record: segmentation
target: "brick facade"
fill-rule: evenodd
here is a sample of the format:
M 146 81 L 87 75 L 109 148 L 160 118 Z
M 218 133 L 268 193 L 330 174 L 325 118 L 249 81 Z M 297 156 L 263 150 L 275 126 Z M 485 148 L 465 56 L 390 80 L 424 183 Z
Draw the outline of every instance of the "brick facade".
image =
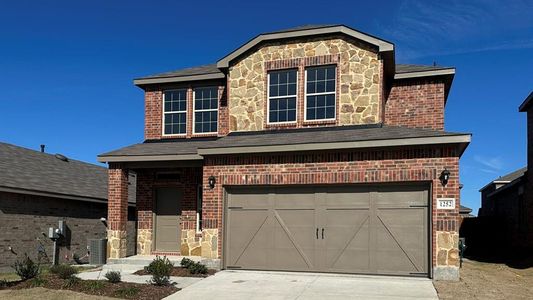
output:
M 458 154 L 454 148 L 442 147 L 384 150 L 294 154 L 231 156 L 207 157 L 204 164 L 203 182 L 206 187 L 209 176 L 215 176 L 218 182 L 214 190 L 204 188 L 203 210 L 204 228 L 219 228 L 219 239 L 218 250 L 220 256 L 223 242 L 222 228 L 224 185 L 294 185 L 317 184 L 389 183 L 400 182 L 426 182 L 431 184 L 432 214 L 432 260 L 434 268 L 440 266 L 456 268 L 458 264 L 456 247 L 441 249 L 437 243 L 439 231 L 452 235 L 451 241 L 458 238 L 459 190 L 458 166 L 459 160 Z M 457 199 L 455 210 L 440 211 L 436 210 L 436 199 L 442 197 L 452 197 Z M 452 175 L 447 185 L 443 187 L 438 178 L 444 168 L 448 169 Z M 443 257 L 437 262 L 438 255 Z
M 444 130 L 445 83 L 441 80 L 417 79 L 415 80 L 398 80 L 393 83 L 385 105 L 385 124 L 395 126 L 401 126 L 413 128 L 423 128 L 437 130 Z
M 198 83 L 188 83 L 185 85 L 156 85 L 145 88 L 145 140 L 171 139 L 180 138 L 187 138 L 213 136 L 220 136 L 227 135 L 228 131 L 228 110 L 225 84 L 218 82 L 206 83 L 200 82 Z M 193 114 L 194 110 L 193 95 L 193 91 L 196 86 L 200 87 L 211 86 L 218 86 L 219 102 L 218 129 L 218 133 L 207 133 L 193 134 Z M 162 128 L 163 118 L 163 92 L 170 89 L 187 89 L 187 114 L 186 134 L 178 135 L 167 135 L 163 136 Z

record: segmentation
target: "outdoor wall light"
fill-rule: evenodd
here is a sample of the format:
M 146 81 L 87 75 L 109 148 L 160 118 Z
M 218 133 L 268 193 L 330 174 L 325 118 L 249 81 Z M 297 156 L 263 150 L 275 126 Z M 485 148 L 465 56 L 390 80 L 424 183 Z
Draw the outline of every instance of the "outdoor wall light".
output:
M 208 181 L 209 188 L 212 189 L 214 188 L 216 183 L 216 179 L 215 176 L 209 176 Z
M 439 177 L 439 179 L 442 185 L 445 186 L 446 186 L 449 180 L 450 176 L 450 171 L 449 171 L 445 168 L 441 173 Z

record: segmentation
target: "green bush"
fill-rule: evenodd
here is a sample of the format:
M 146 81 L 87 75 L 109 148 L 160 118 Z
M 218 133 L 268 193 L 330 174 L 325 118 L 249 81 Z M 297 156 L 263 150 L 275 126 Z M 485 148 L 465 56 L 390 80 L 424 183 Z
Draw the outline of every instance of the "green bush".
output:
M 73 267 L 69 265 L 65 264 L 61 264 L 59 265 L 55 265 L 51 267 L 50 268 L 50 272 L 57 275 L 59 278 L 64 279 L 68 279 L 74 275 L 78 273 L 78 271 Z
M 140 289 L 135 287 L 126 287 L 128 288 L 124 288 L 116 290 L 115 295 L 116 297 L 123 298 L 132 298 L 136 296 L 139 293 Z
M 79 277 L 72 275 L 66 279 L 63 285 L 66 288 L 71 288 L 77 285 L 81 282 L 81 279 Z
M 4 288 L 9 286 L 9 282 L 5 279 L 0 279 L 0 288 Z
M 14 263 L 13 268 L 18 276 L 23 280 L 34 278 L 39 274 L 40 269 L 39 265 L 34 262 L 25 254 L 23 259 L 22 260 L 18 260 Z
M 181 266 L 187 269 L 188 269 L 191 274 L 207 274 L 208 270 L 206 266 L 200 263 L 187 258 L 183 258 L 180 263 Z
M 189 267 L 190 266 L 195 263 L 194 261 L 188 258 L 183 258 L 180 263 L 181 266 L 188 269 Z
M 48 281 L 44 279 L 39 276 L 36 277 L 32 279 L 31 278 L 30 285 L 32 287 L 39 287 L 45 285 L 47 282 Z
M 121 273 L 118 271 L 109 271 L 105 274 L 105 278 L 110 282 L 113 283 L 117 283 L 121 281 Z
M 191 274 L 207 274 L 208 272 L 208 270 L 206 266 L 200 263 L 196 262 L 195 262 L 189 266 L 188 269 Z
M 86 281 L 85 283 L 84 281 L 85 287 L 85 288 L 89 290 L 94 292 L 95 291 L 103 289 L 105 286 L 105 282 L 101 281 Z M 75 277 L 74 275 L 73 277 Z
M 157 256 L 145 269 L 148 273 L 152 275 L 150 282 L 151 283 L 158 286 L 167 285 L 170 283 L 170 275 L 174 266 L 166 256 L 162 257 Z

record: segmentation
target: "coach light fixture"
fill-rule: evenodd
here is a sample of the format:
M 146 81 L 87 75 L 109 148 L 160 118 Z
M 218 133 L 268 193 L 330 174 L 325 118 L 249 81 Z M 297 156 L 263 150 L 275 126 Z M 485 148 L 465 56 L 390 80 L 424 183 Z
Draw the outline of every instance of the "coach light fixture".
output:
M 209 176 L 208 181 L 209 188 L 212 189 L 214 188 L 216 183 L 216 179 L 215 176 Z
M 450 171 L 445 168 L 441 173 L 439 178 L 442 185 L 445 186 L 446 186 L 449 180 L 450 176 Z

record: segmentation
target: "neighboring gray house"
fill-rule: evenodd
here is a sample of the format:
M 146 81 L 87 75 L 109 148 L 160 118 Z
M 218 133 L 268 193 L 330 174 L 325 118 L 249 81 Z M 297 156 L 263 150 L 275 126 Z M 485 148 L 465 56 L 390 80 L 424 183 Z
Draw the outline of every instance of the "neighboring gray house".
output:
M 106 168 L 56 155 L 36 151 L 0 142 L 0 270 L 11 266 L 17 258 L 27 253 L 33 259 L 40 259 L 46 263 L 52 259 L 52 242 L 47 236 L 49 226 L 57 229 L 59 220 L 65 220 L 67 229 L 65 237 L 59 240 L 59 253 L 60 261 L 72 261 L 75 253 L 82 257 L 87 254 L 88 239 L 106 238 L 106 225 L 100 218 L 107 216 L 107 172 Z M 130 197 L 128 228 L 135 232 L 134 211 L 134 197 Z M 129 239 L 128 251 L 134 252 L 135 240 Z M 134 184 L 136 180 L 129 180 Z

